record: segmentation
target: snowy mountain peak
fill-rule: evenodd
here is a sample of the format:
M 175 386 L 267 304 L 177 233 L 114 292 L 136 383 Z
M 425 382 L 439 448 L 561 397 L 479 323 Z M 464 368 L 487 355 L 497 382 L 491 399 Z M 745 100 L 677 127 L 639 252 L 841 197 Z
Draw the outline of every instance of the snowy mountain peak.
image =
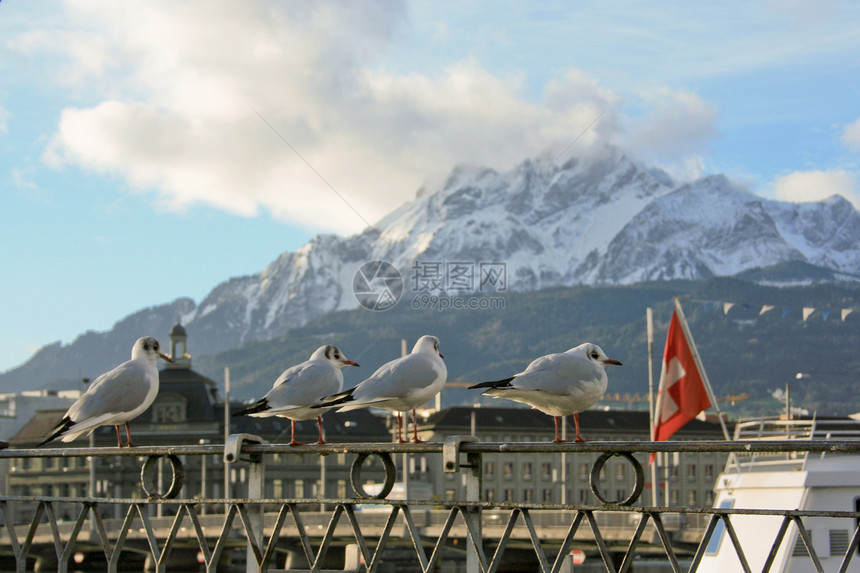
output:
M 411 273 L 418 263 L 444 263 L 501 264 L 505 274 L 505 289 L 523 291 L 580 284 L 613 285 L 664 279 L 700 279 L 793 261 L 824 267 L 845 276 L 860 277 L 860 214 L 846 199 L 836 196 L 819 202 L 798 204 L 763 199 L 719 174 L 678 185 L 664 172 L 639 166 L 618 149 L 608 147 L 582 157 L 571 157 L 560 164 L 547 157 L 528 160 L 505 172 L 474 166 L 458 166 L 438 189 L 426 189 L 360 234 L 344 238 L 331 235 L 318 235 L 294 253 L 284 253 L 256 275 L 229 279 L 216 287 L 195 309 L 182 304 L 183 324 L 194 329 L 196 350 L 204 355 L 232 348 L 252 340 L 270 339 L 332 311 L 356 308 L 359 303 L 353 291 L 353 278 L 364 263 L 376 260 L 388 261 L 401 272 L 406 296 L 415 296 Z M 170 306 L 166 320 L 175 321 L 176 309 Z

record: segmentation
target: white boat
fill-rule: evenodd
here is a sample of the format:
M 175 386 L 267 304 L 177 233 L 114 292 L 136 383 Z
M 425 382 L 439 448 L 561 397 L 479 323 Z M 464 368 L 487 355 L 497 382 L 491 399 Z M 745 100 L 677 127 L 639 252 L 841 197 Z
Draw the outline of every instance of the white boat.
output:
M 731 454 L 715 485 L 715 508 L 794 510 L 860 512 L 860 454 L 845 454 L 793 452 L 779 453 Z M 801 518 L 802 529 L 794 519 L 786 525 L 784 516 L 776 515 L 730 515 L 730 523 L 751 571 L 763 571 L 770 557 L 772 561 L 769 571 L 781 573 L 804 573 L 818 570 L 860 572 L 860 556 L 856 547 L 847 568 L 841 569 L 860 519 L 842 517 L 806 516 Z M 734 440 L 860 440 L 860 423 L 851 419 L 813 419 L 760 419 L 737 422 Z M 717 524 L 697 571 L 719 573 L 744 570 L 737 550 L 725 523 L 721 519 Z M 813 552 L 808 552 L 804 533 L 812 544 Z M 776 548 L 781 528 L 785 534 Z

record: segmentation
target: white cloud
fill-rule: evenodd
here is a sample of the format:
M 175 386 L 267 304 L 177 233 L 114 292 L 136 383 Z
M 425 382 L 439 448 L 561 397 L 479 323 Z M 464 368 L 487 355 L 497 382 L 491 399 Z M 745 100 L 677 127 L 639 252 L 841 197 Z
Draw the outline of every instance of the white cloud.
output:
M 53 167 L 69 165 L 117 177 L 136 192 L 154 193 L 163 209 L 181 210 L 202 203 L 245 216 L 254 216 L 263 208 L 282 220 L 341 233 L 357 231 L 411 197 L 425 181 L 446 175 L 455 163 L 466 162 L 504 168 L 548 149 L 563 150 L 578 138 L 573 154 L 597 142 L 629 143 L 633 151 L 658 164 L 675 164 L 678 171 L 696 171 L 709 138 L 714 136 L 715 111 L 693 94 L 660 90 L 646 98 L 652 112 L 625 131 L 620 97 L 575 68 L 545 86 L 541 102 L 526 100 L 521 77 L 497 77 L 469 58 L 430 72 L 391 73 L 380 64 L 407 13 L 401 2 L 365 3 L 174 2 L 155 0 L 129 5 L 95 1 L 66 3 L 71 27 L 54 46 L 66 60 L 56 68 L 57 81 L 88 92 L 92 106 L 65 109 L 43 158 Z M 16 42 L 18 50 L 34 49 L 35 30 Z
M 857 175 L 851 171 L 837 170 L 828 171 L 812 170 L 814 171 L 796 172 L 777 178 L 774 184 L 774 194 L 777 199 L 795 202 L 806 202 L 822 200 L 835 194 L 839 194 L 854 204 L 860 210 L 860 188 Z
M 694 93 L 686 92 L 672 92 L 664 87 L 641 95 L 650 109 L 649 113 L 632 123 L 632 129 L 625 146 L 646 162 L 667 165 L 674 176 L 683 179 L 698 177 L 703 174 L 705 157 L 709 144 L 719 135 L 716 128 L 717 110 Z
M 841 139 L 842 143 L 853 152 L 860 152 L 860 117 L 855 121 L 845 126 Z

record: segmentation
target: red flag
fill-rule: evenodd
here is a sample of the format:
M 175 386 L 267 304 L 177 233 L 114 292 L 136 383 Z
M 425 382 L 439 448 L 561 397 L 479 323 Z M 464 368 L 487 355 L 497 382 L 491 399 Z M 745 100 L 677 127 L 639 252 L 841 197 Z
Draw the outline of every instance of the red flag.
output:
M 673 314 L 668 331 L 655 410 L 654 441 L 664 441 L 703 411 L 711 407 L 702 376 L 698 368 L 689 343 L 682 328 L 676 310 Z M 656 454 L 651 454 L 652 463 Z

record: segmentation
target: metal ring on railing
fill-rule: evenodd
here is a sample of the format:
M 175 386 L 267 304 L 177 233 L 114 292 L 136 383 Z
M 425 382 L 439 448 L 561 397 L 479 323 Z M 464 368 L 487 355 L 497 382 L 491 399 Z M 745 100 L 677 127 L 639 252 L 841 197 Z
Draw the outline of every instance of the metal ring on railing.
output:
M 396 478 L 396 470 L 394 462 L 390 454 L 386 452 L 365 452 L 358 454 L 352 465 L 350 472 L 350 481 L 355 493 L 358 498 L 370 498 L 383 499 L 392 491 Z M 365 491 L 361 479 L 362 465 L 370 455 L 375 455 L 382 461 L 385 472 L 385 479 L 381 491 L 377 494 L 372 496 Z
M 605 504 L 626 506 L 633 505 L 639 498 L 643 490 L 645 485 L 643 468 L 637 459 L 631 453 L 625 452 L 604 452 L 595 462 L 592 468 L 589 478 L 589 484 L 592 491 L 599 501 Z M 625 499 L 612 501 L 603 497 L 599 491 L 598 484 L 600 477 L 600 473 L 607 460 L 614 456 L 618 456 L 623 457 L 629 461 L 633 467 L 635 480 L 633 489 L 629 496 Z
M 141 484 L 145 494 L 150 499 L 173 499 L 177 497 L 182 487 L 184 480 L 184 468 L 179 458 L 173 454 L 164 455 L 163 454 L 147 456 L 141 470 Z M 151 483 L 147 476 L 152 465 L 162 457 L 166 458 L 170 464 L 172 475 L 172 480 L 170 486 L 166 492 L 162 493 L 157 489 L 157 485 Z

